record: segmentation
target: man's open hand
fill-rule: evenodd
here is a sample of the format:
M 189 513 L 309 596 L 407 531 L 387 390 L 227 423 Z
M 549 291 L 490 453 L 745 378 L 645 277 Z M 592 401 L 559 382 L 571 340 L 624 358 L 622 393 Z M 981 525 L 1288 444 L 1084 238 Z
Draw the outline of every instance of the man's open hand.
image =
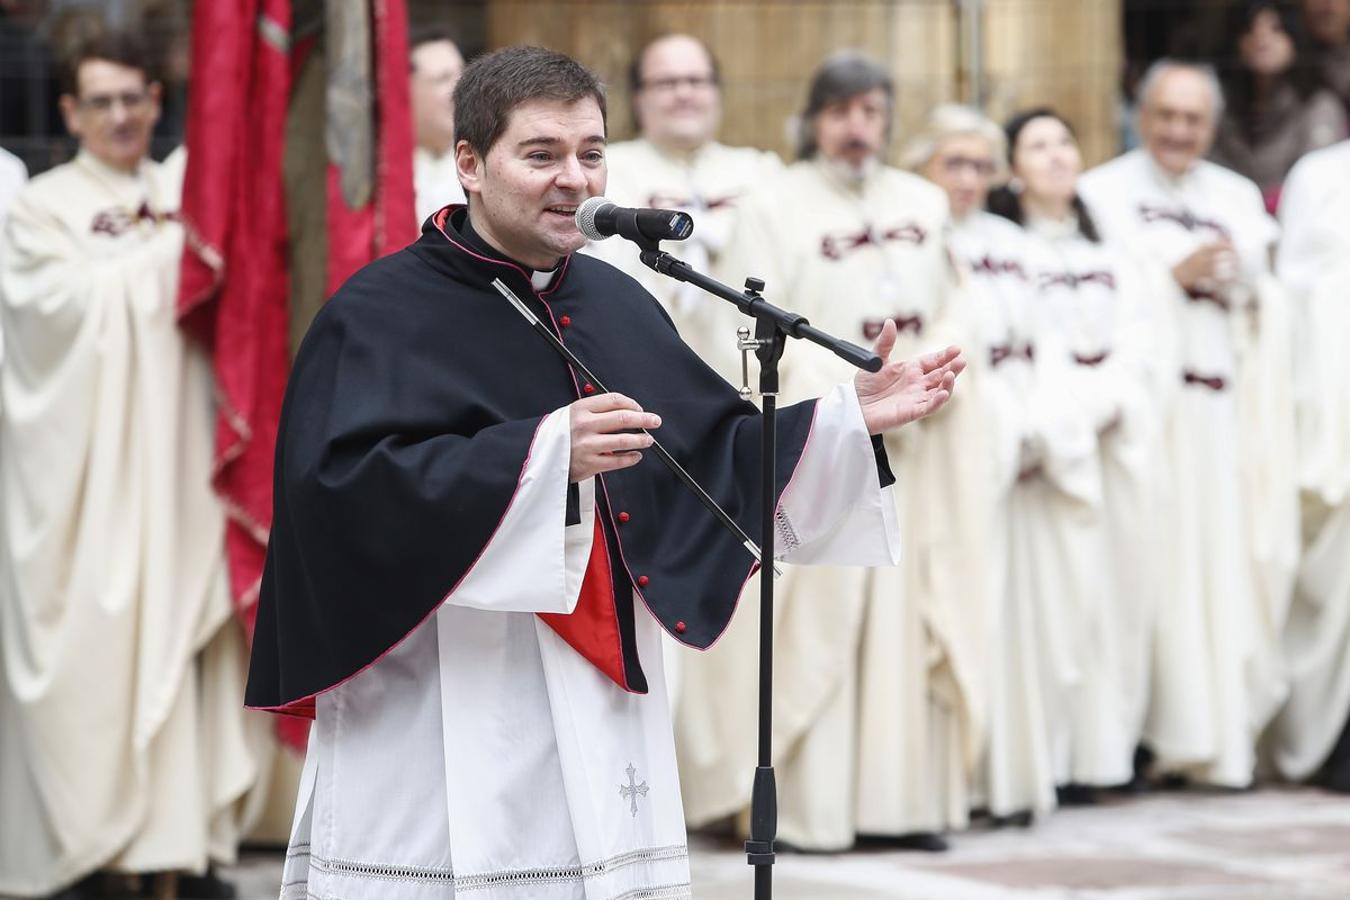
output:
M 600 473 L 627 468 L 637 464 L 642 458 L 641 450 L 651 446 L 654 440 L 649 434 L 633 433 L 636 429 L 654 429 L 661 425 L 661 417 L 643 411 L 635 401 L 619 393 L 608 393 L 575 401 L 570 406 L 571 440 L 570 482 L 579 482 Z
M 883 368 L 875 373 L 860 371 L 855 377 L 855 387 L 869 434 L 881 434 L 933 413 L 947 402 L 951 395 L 956 378 L 966 366 L 958 347 L 951 347 L 910 360 L 890 362 L 889 358 L 896 341 L 897 330 L 893 320 L 887 320 L 872 349 L 883 359 Z

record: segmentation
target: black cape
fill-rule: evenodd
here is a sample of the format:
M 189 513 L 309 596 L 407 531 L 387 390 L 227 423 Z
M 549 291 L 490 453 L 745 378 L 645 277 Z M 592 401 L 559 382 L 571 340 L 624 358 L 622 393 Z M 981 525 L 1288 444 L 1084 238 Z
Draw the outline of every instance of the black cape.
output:
M 760 413 L 687 347 L 658 303 L 629 276 L 590 256 L 567 256 L 548 289 L 536 294 L 527 269 L 502 257 L 471 231 L 464 207 L 449 207 L 429 219 L 418 242 L 361 270 L 342 286 L 316 318 L 297 356 L 287 388 L 277 443 L 273 526 L 263 576 L 246 698 L 248 706 L 312 716 L 313 696 L 359 673 L 399 642 L 432 613 L 472 566 L 506 512 L 542 417 L 584 396 L 585 384 L 489 283 L 499 276 L 551 327 L 608 388 L 630 396 L 664 420 L 656 436 L 756 541 Z M 608 630 L 546 616 L 560 634 L 628 691 L 646 689 L 633 638 L 634 590 L 668 632 L 683 643 L 705 649 L 725 630 L 753 564 L 747 552 L 650 453 L 633 468 L 600 476 L 596 491 L 599 525 L 608 554 Z M 808 401 L 779 410 L 778 494 L 788 483 L 808 437 L 816 403 Z

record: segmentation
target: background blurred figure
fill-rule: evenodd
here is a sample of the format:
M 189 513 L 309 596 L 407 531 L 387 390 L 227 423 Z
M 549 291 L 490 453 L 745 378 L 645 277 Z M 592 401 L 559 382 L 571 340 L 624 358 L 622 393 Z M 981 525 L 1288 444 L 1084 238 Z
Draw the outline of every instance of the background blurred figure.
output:
M 411 80 L 410 91 L 416 141 L 414 156 L 414 193 L 418 228 L 434 212 L 447 205 L 465 203 L 465 194 L 457 176 L 454 157 L 454 113 L 453 92 L 464 67 L 464 59 L 447 31 L 437 28 L 423 28 L 414 31 L 410 39 Z
M 1212 142 L 1222 99 L 1217 80 L 1208 68 L 1164 60 L 1152 67 L 1141 84 L 1139 126 L 1145 146 L 1088 172 L 1079 186 L 1104 237 L 1150 265 L 1149 286 L 1177 324 L 1180 394 L 1166 425 L 1175 509 L 1165 546 L 1166 592 L 1160 595 L 1152 705 L 1145 736 L 1163 770 L 1206 783 L 1240 788 L 1252 783 L 1255 739 L 1286 693 L 1278 636 L 1287 604 L 1297 548 L 1289 322 L 1285 298 L 1269 269 L 1270 251 L 1278 232 L 1253 182 L 1203 159 Z
M 160 166 L 146 156 L 161 94 L 137 42 L 112 32 L 78 47 L 69 64 L 61 104 L 69 130 L 81 143 L 77 158 L 34 179 L 12 207 L 0 246 L 0 305 L 6 349 L 2 392 L 15 403 L 0 420 L 0 791 L 0 894 L 46 895 L 100 868 L 129 873 L 206 870 L 211 861 L 232 861 L 241 828 L 241 801 L 257 776 L 241 710 L 244 634 L 232 613 L 223 558 L 224 514 L 211 490 L 213 402 L 209 363 L 177 331 L 174 306 L 184 232 L 178 222 L 182 156 Z M 162 876 L 155 896 L 174 896 L 173 878 Z
M 1281 209 L 1283 233 L 1278 256 L 1278 274 L 1292 293 L 1298 320 L 1295 366 L 1299 404 L 1299 471 L 1303 502 L 1304 551 L 1285 635 L 1285 651 L 1290 667 L 1291 693 L 1275 727 L 1275 760 L 1282 775 L 1299 780 L 1313 778 L 1340 791 L 1350 791 L 1350 589 L 1350 356 L 1343 345 L 1350 328 L 1350 145 L 1349 141 L 1309 154 L 1291 171 Z
M 693 215 L 697 226 L 690 240 L 670 243 L 664 248 L 704 273 L 712 270 L 733 227 L 741 200 L 752 187 L 765 182 L 782 170 L 776 154 L 752 148 L 728 147 L 715 140 L 721 120 L 721 82 L 718 64 L 705 44 L 690 35 L 670 34 L 653 39 L 637 52 L 629 72 L 633 114 L 639 138 L 611 145 L 606 152 L 609 175 L 606 197 L 623 206 L 680 209 Z M 618 238 L 591 245 L 590 251 L 636 278 L 671 314 L 684 340 L 724 377 L 739 382 L 740 370 L 735 331 L 747 321 L 722 300 L 706 296 L 697 288 L 657 274 L 640 263 L 638 246 Z M 751 271 L 732 276 L 731 283 L 739 285 Z
M 1275 0 L 1257 0 L 1238 4 L 1228 12 L 1225 51 L 1228 55 L 1220 68 L 1226 106 L 1210 158 L 1255 181 L 1262 190 L 1268 210 L 1276 209 L 1282 180 L 1296 161 L 1306 152 L 1335 143 L 1346 136 L 1345 111 L 1337 96 L 1323 86 L 1319 70 L 1307 47 L 1299 19 L 1293 8 Z
M 1302 13 L 1306 28 L 1312 40 L 1312 59 L 1319 68 L 1325 84 L 1335 92 L 1350 113 L 1350 0 L 1302 0 Z
M 1034 385 L 1034 338 L 1032 327 L 1035 297 L 1026 237 L 1019 225 L 984 210 L 992 183 L 1007 181 L 1007 143 L 1003 130 L 974 109 L 949 105 L 936 108 L 905 153 L 905 164 L 946 190 L 953 222 L 947 239 L 969 300 L 977 343 L 967 350 L 970 356 L 987 360 L 989 374 L 982 386 L 985 441 L 990 470 L 987 601 L 985 611 L 987 739 L 981 743 L 973 777 L 972 804 L 986 807 L 997 822 L 1030 822 L 1032 816 L 1048 813 L 1055 805 L 1054 780 L 1047 739 L 1049 711 L 1041 684 L 1042 644 L 1021 529 L 1014 526 L 1014 510 L 1024 503 L 1029 473 L 1037 467 L 1031 408 Z
M 1035 283 L 1034 317 L 1036 383 L 1030 410 L 1036 461 L 1014 508 L 1014 529 L 1019 537 L 1018 564 L 1027 566 L 1036 595 L 1052 768 L 1064 802 L 1092 802 L 1096 789 L 1129 783 L 1133 774 L 1132 758 L 1143 716 L 1150 645 L 1152 601 L 1159 584 L 1148 579 L 1149 529 L 1157 523 L 1153 492 L 1160 472 L 1161 399 L 1154 370 L 1164 368 L 1165 347 L 1132 261 L 1118 247 L 1103 240 L 1077 189 L 1083 161 L 1070 124 L 1044 107 L 1017 115 L 1007 127 L 1013 181 L 991 197 L 991 208 L 1027 228 L 1029 271 Z
M 796 569 L 779 581 L 778 649 L 784 664 L 775 682 L 775 746 L 780 791 L 779 834 L 786 843 L 821 851 L 847 848 L 859 833 L 881 835 L 921 849 L 945 849 L 936 832 L 965 825 L 969 769 L 978 745 L 982 655 L 979 613 L 983 600 L 978 505 L 966 493 L 982 491 L 975 378 L 967 371 L 961 395 L 928 427 L 886 444 L 895 473 L 900 529 L 909 538 L 901 566 L 882 569 Z M 769 296 L 832 333 L 862 343 L 873 339 L 889 317 L 900 327 L 899 355 L 965 341 L 945 244 L 946 200 L 939 188 L 882 163 L 893 123 L 893 84 L 885 68 L 854 51 L 828 58 L 813 76 L 801 125 L 799 161 L 747 197 L 719 263 L 727 278 L 763 275 Z M 728 692 L 728 685 L 753 685 L 754 654 L 744 647 L 754 636 L 753 591 L 748 587 L 742 612 L 721 645 L 689 669 L 690 678 L 707 679 L 701 690 L 690 685 L 681 713 L 686 752 L 686 804 L 699 821 L 745 808 L 751 792 L 743 762 L 754 742 L 749 697 Z M 814 348 L 793 346 L 784 361 L 783 395 L 801 398 L 850 376 L 848 367 Z

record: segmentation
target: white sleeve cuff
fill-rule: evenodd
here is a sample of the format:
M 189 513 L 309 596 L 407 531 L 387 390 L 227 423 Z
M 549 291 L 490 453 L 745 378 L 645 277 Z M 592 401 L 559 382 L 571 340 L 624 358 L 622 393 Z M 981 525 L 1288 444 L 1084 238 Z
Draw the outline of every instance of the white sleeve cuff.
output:
M 899 523 L 893 490 L 881 487 L 875 455 L 853 384 L 840 384 L 819 400 L 808 440 L 776 513 L 775 556 L 789 563 L 873 566 L 898 564 L 901 552 Z
M 537 612 L 570 614 L 575 608 L 593 542 L 595 518 L 594 477 L 578 483 L 581 516 L 578 524 L 566 524 L 571 449 L 570 407 L 562 407 L 545 417 L 537 430 L 515 494 L 496 530 L 468 573 L 444 602 L 452 605 L 502 612 Z

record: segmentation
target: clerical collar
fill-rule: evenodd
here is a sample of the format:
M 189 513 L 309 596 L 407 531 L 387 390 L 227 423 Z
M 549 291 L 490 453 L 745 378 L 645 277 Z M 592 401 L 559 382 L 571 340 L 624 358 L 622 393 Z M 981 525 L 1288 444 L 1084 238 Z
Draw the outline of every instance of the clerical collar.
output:
M 447 227 L 455 232 L 468 247 L 478 254 L 514 265 L 527 274 L 534 290 L 538 293 L 549 289 L 562 268 L 562 261 L 549 270 L 537 270 L 505 255 L 482 238 L 472 226 L 466 205 L 462 217 L 455 214 L 459 211 L 454 209 L 446 221 Z

